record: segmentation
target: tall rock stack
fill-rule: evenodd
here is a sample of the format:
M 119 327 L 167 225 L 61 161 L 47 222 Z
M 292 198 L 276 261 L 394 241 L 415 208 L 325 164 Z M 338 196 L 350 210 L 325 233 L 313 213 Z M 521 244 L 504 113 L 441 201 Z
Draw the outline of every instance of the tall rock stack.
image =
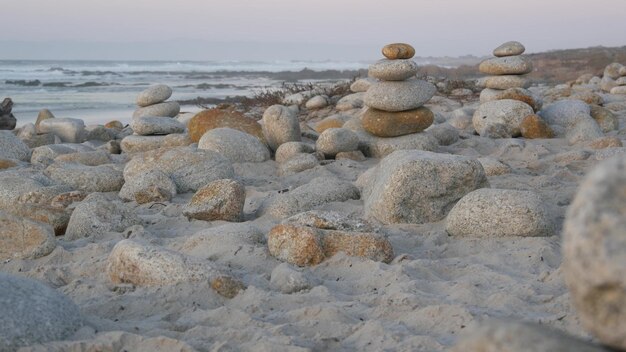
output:
M 396 43 L 385 46 L 382 50 L 385 59 L 380 60 L 369 67 L 369 76 L 381 81 L 373 83 L 365 93 L 364 103 L 368 108 L 361 118 L 363 128 L 369 133 L 378 137 L 396 137 L 421 132 L 432 124 L 434 120 L 434 113 L 422 105 L 433 97 L 436 91 L 435 86 L 425 81 L 415 78 L 418 68 L 417 64 L 411 59 L 415 53 L 415 49 L 408 44 Z
M 172 94 L 172 90 L 168 85 L 158 84 L 150 87 L 139 94 L 137 98 L 137 105 L 140 107 L 135 111 L 130 125 L 133 130 L 134 134 L 126 137 L 122 140 L 121 145 L 122 151 L 129 153 L 141 152 L 165 146 L 177 146 L 190 144 L 191 142 L 187 135 L 181 135 L 185 130 L 185 126 L 174 118 L 180 111 L 180 105 L 176 102 L 170 102 L 166 101 Z
M 505 43 L 494 49 L 493 53 L 496 58 L 491 58 L 484 61 L 479 65 L 479 72 L 490 75 L 479 80 L 478 85 L 484 88 L 480 95 L 480 102 L 483 103 L 496 100 L 509 99 L 518 100 L 526 103 L 532 107 L 536 111 L 540 110 L 541 106 L 539 99 L 533 96 L 531 92 L 526 89 L 530 86 L 530 81 L 525 75 L 533 70 L 532 62 L 522 55 L 526 49 L 522 44 L 516 41 L 511 41 Z

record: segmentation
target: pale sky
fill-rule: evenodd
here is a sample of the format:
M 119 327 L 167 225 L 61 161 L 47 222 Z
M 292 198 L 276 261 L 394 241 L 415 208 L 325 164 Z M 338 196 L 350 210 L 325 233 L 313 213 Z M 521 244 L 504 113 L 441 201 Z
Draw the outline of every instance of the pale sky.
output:
M 626 0 L 349 0 L 55 0 L 1 0 L 2 18 L 0 22 L 0 59 L 60 58 L 65 59 L 196 59 L 313 59 L 350 60 L 379 58 L 382 45 L 391 42 L 406 42 L 415 46 L 418 56 L 433 56 L 488 55 L 494 47 L 507 40 L 518 40 L 525 44 L 528 53 L 552 49 L 626 45 Z

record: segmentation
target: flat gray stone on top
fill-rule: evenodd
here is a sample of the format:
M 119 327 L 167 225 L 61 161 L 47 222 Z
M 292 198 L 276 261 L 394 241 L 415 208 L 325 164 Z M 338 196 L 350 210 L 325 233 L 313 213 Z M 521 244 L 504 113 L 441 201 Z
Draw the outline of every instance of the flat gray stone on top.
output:
M 149 87 L 143 91 L 139 94 L 136 100 L 137 106 L 144 107 L 164 102 L 171 97 L 172 93 L 172 89 L 168 86 L 163 84 L 157 84 Z

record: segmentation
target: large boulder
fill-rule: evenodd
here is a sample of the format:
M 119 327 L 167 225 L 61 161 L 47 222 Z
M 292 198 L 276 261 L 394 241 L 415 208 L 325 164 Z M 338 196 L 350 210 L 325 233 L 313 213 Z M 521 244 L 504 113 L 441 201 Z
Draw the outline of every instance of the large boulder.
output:
M 294 110 L 288 107 L 280 105 L 274 105 L 265 110 L 263 117 L 263 133 L 269 146 L 272 150 L 276 150 L 283 143 L 294 141 L 301 141 L 301 136 L 300 125 L 298 117 Z
M 496 125 L 503 126 L 506 137 L 515 137 L 521 135 L 520 125 L 525 117 L 534 114 L 533 108 L 527 104 L 517 100 L 506 99 L 502 100 L 490 101 L 480 105 L 473 115 L 472 122 L 475 129 L 481 136 L 487 134 L 488 129 Z
M 126 164 L 123 174 L 126 182 L 151 170 L 160 170 L 170 177 L 176 185 L 178 193 L 194 192 L 214 180 L 234 177 L 234 170 L 230 161 L 220 154 L 213 151 L 199 149 L 192 147 L 175 147 L 173 148 L 152 150 L 135 156 L 135 157 Z
M 192 117 L 188 124 L 189 135 L 192 141 L 197 143 L 204 134 L 211 129 L 220 128 L 229 128 L 238 130 L 254 136 L 262 141 L 266 140 L 263 135 L 262 126 L 255 120 L 244 115 L 240 112 L 228 109 L 222 109 L 216 108 L 201 111 Z
M 513 190 L 484 188 L 470 192 L 458 201 L 447 216 L 446 223 L 446 231 L 453 236 L 541 236 L 549 236 L 554 232 L 550 214 L 541 198 L 535 192 Z
M 246 162 L 262 162 L 270 159 L 270 152 L 267 146 L 257 138 L 247 133 L 237 130 L 229 128 L 216 128 L 208 131 L 202 136 L 198 144 L 198 149 L 205 150 L 210 150 L 221 154 L 232 161 L 237 163 Z
M 0 260 L 4 260 L 16 258 L 23 259 L 35 259 L 49 254 L 56 246 L 53 228 L 49 225 L 19 217 L 0 211 Z
M 70 299 L 51 288 L 35 280 L 0 273 L 0 316 L 2 316 L 2 324 L 0 324 L 0 351 L 15 351 L 21 347 L 53 341 L 66 339 L 72 335 L 82 326 L 83 322 L 79 309 Z
M 603 343 L 619 350 L 626 349 L 626 304 L 626 241 L 624 235 L 626 231 L 626 155 L 622 154 L 600 164 L 586 176 L 567 212 L 563 232 L 563 270 L 566 282 L 570 290 L 573 303 L 583 325 Z
M 590 116 L 591 112 L 590 106 L 586 103 L 582 101 L 574 99 L 563 99 L 565 100 L 560 100 L 544 107 L 539 113 L 539 114 L 548 124 L 561 126 L 566 128 L 574 125 L 580 118 L 580 116 Z
M 38 133 L 52 133 L 59 137 L 63 143 L 82 143 L 87 133 L 86 133 L 84 121 L 80 119 L 68 118 L 55 118 L 51 119 L 46 119 L 41 121 L 38 126 Z
M 121 165 L 109 164 L 94 166 L 88 166 L 76 163 L 56 162 L 45 168 L 44 174 L 56 182 L 70 186 L 75 189 L 87 192 L 116 192 L 120 190 L 124 183 L 124 179 Z
M 10 131 L 4 131 L 0 130 L 0 158 L 13 159 L 24 161 L 29 161 L 31 154 L 29 147 L 21 140 L 17 137 Z
M 434 153 L 425 151 L 411 150 L 404 150 L 394 152 L 383 159 L 371 172 L 368 182 L 365 183 L 362 196 L 366 215 L 371 216 L 386 224 L 397 223 L 414 223 L 418 224 L 442 220 L 456 203 L 460 199 L 466 194 L 478 188 L 490 187 L 482 166 L 479 161 L 460 156 Z

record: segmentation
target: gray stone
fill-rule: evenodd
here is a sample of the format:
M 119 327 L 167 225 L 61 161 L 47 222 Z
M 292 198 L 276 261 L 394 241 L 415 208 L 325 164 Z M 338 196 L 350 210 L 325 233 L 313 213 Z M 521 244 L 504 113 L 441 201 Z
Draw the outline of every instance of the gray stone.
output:
M 481 163 L 487 176 L 493 176 L 506 174 L 511 173 L 512 170 L 511 167 L 494 158 L 490 157 L 484 157 L 476 159 Z
M 96 166 L 100 165 L 109 164 L 113 162 L 108 152 L 101 150 L 94 150 L 96 151 L 76 152 L 72 153 L 62 154 L 54 158 L 54 162 L 67 162 L 76 163 L 88 166 Z
M 160 170 L 170 177 L 176 185 L 178 193 L 194 192 L 212 181 L 225 178 L 234 178 L 234 170 L 229 160 L 220 154 L 209 150 L 202 150 L 192 147 L 174 147 L 167 149 L 159 149 L 150 151 L 137 155 L 126 164 L 124 171 L 124 179 L 128 182 L 133 178 L 138 177 L 143 173 L 153 170 Z
M 554 231 L 550 215 L 541 198 L 535 192 L 500 189 L 490 189 L 484 188 L 470 192 L 458 201 L 447 216 L 446 223 L 446 231 L 452 236 L 520 236 L 525 237 L 548 236 L 552 235 Z
M 127 201 L 135 201 L 140 204 L 151 202 L 166 201 L 170 201 L 172 197 L 177 194 L 176 185 L 167 174 L 159 170 L 152 170 L 140 174 L 136 177 L 131 178 L 126 182 L 124 184 L 120 190 L 119 195 L 120 198 Z
M 249 134 L 230 128 L 216 128 L 208 131 L 201 137 L 198 143 L 198 149 L 216 151 L 232 161 L 237 163 L 246 162 L 263 162 L 270 159 L 270 152 L 266 145 L 257 138 Z
M 93 193 L 86 198 L 76 206 L 70 218 L 65 235 L 65 240 L 75 240 L 87 237 L 97 237 L 109 232 L 122 232 L 128 227 L 135 225 L 139 225 L 143 222 L 135 213 L 133 209 L 118 201 L 111 201 L 101 193 Z
M 328 106 L 328 97 L 326 96 L 321 95 L 317 95 L 308 100 L 305 105 L 306 108 L 311 110 L 324 108 L 324 107 Z
M 52 119 L 46 119 L 41 121 L 38 127 L 38 133 L 52 133 L 56 135 L 65 143 L 80 143 L 84 141 L 86 134 L 85 126 L 83 120 L 71 118 L 56 118 Z
M 234 222 L 242 221 L 246 195 L 244 185 L 237 181 L 229 179 L 222 179 L 214 181 L 199 189 L 185 207 L 183 213 L 187 218 L 208 221 L 220 220 Z
M 54 114 L 49 110 L 47 109 L 43 109 L 39 111 L 36 122 L 35 121 L 35 125 L 38 129 L 38 127 L 42 120 L 49 119 L 55 118 Z
M 170 98 L 172 94 L 172 90 L 169 86 L 162 84 L 157 84 L 149 87 L 143 91 L 139 94 L 136 101 L 137 105 L 141 107 L 145 107 L 163 102 Z
M 460 156 L 413 150 L 395 151 L 383 159 L 377 166 L 364 186 L 362 197 L 364 201 L 364 209 L 366 216 L 371 216 L 385 224 L 400 223 L 414 223 L 419 224 L 438 221 L 444 218 L 457 201 L 466 194 L 476 189 L 490 186 L 479 161 Z
M 371 85 L 377 82 L 377 80 L 367 77 L 369 78 L 361 78 L 357 80 L 353 83 L 351 84 L 350 89 L 352 92 L 357 93 L 365 92 L 369 89 Z
M 270 281 L 270 286 L 275 289 L 281 291 L 282 293 L 289 294 L 309 289 L 313 287 L 312 281 L 302 273 L 302 271 L 298 270 L 293 266 L 287 263 L 281 263 L 272 270 Z
M 342 202 L 351 199 L 359 199 L 359 190 L 351 183 L 332 177 L 316 177 L 308 183 L 288 192 L 273 197 L 265 201 L 259 211 L 261 215 L 268 214 L 275 217 L 282 218 L 288 217 L 302 212 L 310 210 L 330 202 Z
M 482 73 L 492 75 L 519 75 L 531 72 L 533 68 L 532 62 L 524 56 L 508 56 L 506 57 L 498 57 L 485 60 L 480 63 L 479 70 Z
M 105 126 L 97 125 L 99 126 L 87 126 L 87 133 L 85 139 L 88 141 L 100 141 L 107 142 L 112 140 L 117 137 L 117 132 L 119 132 L 114 129 L 110 128 L 103 127 Z
M 34 259 L 45 256 L 52 252 L 56 248 L 56 243 L 54 231 L 51 225 L 26 219 L 1 211 L 0 212 L 0 260 L 15 259 Z
M 454 127 L 447 123 L 442 123 L 440 124 L 432 125 L 424 131 L 433 136 L 437 140 L 439 145 L 446 146 L 456 143 L 460 137 L 459 131 Z
M 44 174 L 56 182 L 70 186 L 75 189 L 87 192 L 115 192 L 119 191 L 124 183 L 124 179 L 121 165 L 108 164 L 95 166 L 89 166 L 76 163 L 60 162 L 55 162 L 45 169 Z
M 610 91 L 611 94 L 622 95 L 626 95 L 626 86 L 615 86 L 617 87 L 613 87 Z
M 272 150 L 276 150 L 281 144 L 292 141 L 301 141 L 301 135 L 299 119 L 293 109 L 280 105 L 273 105 L 264 112 L 262 121 L 263 121 L 262 127 L 263 133 L 269 146 Z
M 29 161 L 31 154 L 30 148 L 10 131 L 0 131 L 0 158 L 15 159 L 23 161 Z
M 580 116 L 588 116 L 591 114 L 591 110 L 588 104 L 582 101 L 574 99 L 563 99 L 565 100 L 560 100 L 544 107 L 538 114 L 550 125 L 558 125 L 564 127 L 571 127 L 578 121 Z
M 316 149 L 327 157 L 334 157 L 337 153 L 354 151 L 358 149 L 359 143 L 359 139 L 357 134 L 350 130 L 342 128 L 330 128 L 322 132 L 316 142 Z
M 436 92 L 435 86 L 425 81 L 414 79 L 397 82 L 379 82 L 371 86 L 365 94 L 364 102 L 367 106 L 386 111 L 401 111 L 415 109 L 421 106 L 433 97 Z
M 358 93 L 350 94 L 343 97 L 337 102 L 335 108 L 339 111 L 345 111 L 363 108 L 364 104 L 365 93 L 361 92 Z
M 185 125 L 170 117 L 159 117 L 145 116 L 143 117 L 133 118 L 130 124 L 130 126 L 137 135 L 160 135 L 185 132 Z
M 493 89 L 500 89 L 502 90 L 512 88 L 528 88 L 531 82 L 523 76 L 515 75 L 502 75 L 498 76 L 492 76 L 484 77 L 478 80 L 477 83 L 478 86 Z
M 307 98 L 307 96 L 302 92 L 298 93 L 297 93 L 289 95 L 284 98 L 283 99 L 282 103 L 286 105 L 295 105 L 299 106 L 303 104 Z
M 278 172 L 280 176 L 286 176 L 298 173 L 306 170 L 311 169 L 319 165 L 319 161 L 317 157 L 313 154 L 300 153 L 293 155 L 288 159 L 280 164 Z
M 612 88 L 616 87 L 617 86 L 614 79 L 611 78 L 607 76 L 605 76 L 601 79 L 600 86 L 601 90 L 602 90 L 606 92 L 610 92 Z
M 283 163 L 285 162 L 294 156 L 303 153 L 309 154 L 315 152 L 315 147 L 309 144 L 301 142 L 288 142 L 280 145 L 277 149 L 275 155 L 275 161 L 278 163 Z
M 524 322 L 517 322 L 506 320 L 494 319 L 475 327 L 469 331 L 451 348 L 450 352 L 576 352 L 610 352 L 607 350 L 571 336 L 542 324 L 535 324 Z
M 604 135 L 600 127 L 597 123 L 591 116 L 587 115 L 582 115 L 577 118 L 577 122 L 573 126 L 569 126 L 566 130 L 566 138 L 569 144 L 573 144 L 592 141 L 603 136 Z
M 510 41 L 505 43 L 504 43 L 493 50 L 493 55 L 497 57 L 501 57 L 514 56 L 520 55 L 524 53 L 525 49 L 524 45 L 519 42 L 515 41 Z
M 404 81 L 416 75 L 418 71 L 418 66 L 412 59 L 399 59 L 395 60 L 383 59 L 369 66 L 369 76 L 384 81 Z
M 523 119 L 528 116 L 534 114 L 533 108 L 527 104 L 517 100 L 507 99 L 502 100 L 492 101 L 480 105 L 473 115 L 472 122 L 475 130 L 482 136 L 485 132 L 488 126 L 499 124 L 505 126 L 507 136 L 502 137 L 515 137 L 520 135 L 520 125 Z
M 3 321 L 0 325 L 0 351 L 14 351 L 21 347 L 52 341 L 67 339 L 77 331 L 83 324 L 79 309 L 70 299 L 51 288 L 35 280 L 0 273 L 0 311 Z
M 146 107 L 138 108 L 133 114 L 133 118 L 154 116 L 152 117 L 175 117 L 180 111 L 180 107 L 179 103 L 175 102 L 165 102 L 152 105 Z
M 93 148 L 82 144 L 58 144 L 42 146 L 33 149 L 30 161 L 33 164 L 39 164 L 48 165 L 54 162 L 55 159 L 61 155 L 68 154 L 86 152 L 92 152 L 95 150 Z
M 159 135 L 144 136 L 130 135 L 122 139 L 120 146 L 122 152 L 130 154 L 145 152 L 160 148 L 167 148 L 187 146 L 193 143 L 188 134 L 184 133 L 179 134 Z
M 622 154 L 598 165 L 584 179 L 566 214 L 563 233 L 563 272 L 570 291 L 572 300 L 583 326 L 591 332 L 603 343 L 619 350 L 626 349 L 626 312 L 623 308 L 626 304 L 626 242 L 624 236 L 626 232 L 626 193 L 623 188 L 626 183 L 626 155 Z

